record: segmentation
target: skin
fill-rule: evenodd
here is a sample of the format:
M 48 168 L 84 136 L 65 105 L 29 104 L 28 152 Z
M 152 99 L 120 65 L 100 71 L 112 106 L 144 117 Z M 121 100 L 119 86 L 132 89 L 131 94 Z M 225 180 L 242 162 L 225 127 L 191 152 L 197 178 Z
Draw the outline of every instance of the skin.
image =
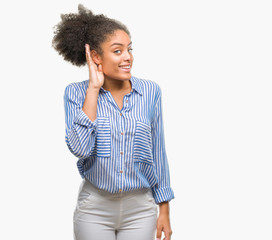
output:
M 112 95 L 120 109 L 122 109 L 124 95 L 125 95 L 131 91 L 131 84 L 129 80 L 131 78 L 131 74 L 130 70 L 133 64 L 132 43 L 129 36 L 125 32 L 121 30 L 117 30 L 109 39 L 101 44 L 101 47 L 104 54 L 100 55 L 94 50 L 91 51 L 91 56 L 95 64 L 101 66 L 101 70 L 104 76 L 104 81 L 102 87 L 106 90 L 110 91 Z M 120 66 L 126 66 L 130 66 L 129 72 Z
M 126 71 L 119 66 L 128 65 L 132 67 L 133 63 L 132 46 L 131 40 L 127 33 L 121 30 L 117 30 L 105 41 L 101 45 L 104 54 L 100 55 L 94 50 L 90 51 L 90 47 L 87 43 L 85 47 L 86 53 L 86 58 L 89 70 L 89 83 L 83 107 L 83 110 L 93 122 L 96 118 L 97 102 L 98 91 L 102 87 L 110 92 L 121 110 L 124 96 L 131 91 L 131 84 L 129 80 L 131 77 L 131 71 Z M 172 233 L 170 222 L 169 209 L 169 202 L 163 202 L 159 204 L 159 215 L 157 221 L 157 239 L 161 239 L 163 231 L 165 236 L 164 240 L 170 240 Z

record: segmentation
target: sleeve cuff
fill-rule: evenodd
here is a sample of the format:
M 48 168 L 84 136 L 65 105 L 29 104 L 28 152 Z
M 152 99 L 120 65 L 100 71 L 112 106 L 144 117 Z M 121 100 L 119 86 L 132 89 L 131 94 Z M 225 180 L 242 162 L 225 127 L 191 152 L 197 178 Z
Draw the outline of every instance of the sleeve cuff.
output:
M 164 188 L 155 189 L 157 188 L 152 188 L 153 197 L 154 197 L 156 203 L 159 204 L 159 203 L 169 201 L 175 198 L 174 193 L 171 187 L 162 187 Z
M 84 113 L 82 109 L 78 111 L 78 113 L 74 120 L 74 123 L 84 126 L 88 128 L 90 128 L 94 130 L 96 129 L 97 119 L 97 118 L 92 122 L 86 114 Z

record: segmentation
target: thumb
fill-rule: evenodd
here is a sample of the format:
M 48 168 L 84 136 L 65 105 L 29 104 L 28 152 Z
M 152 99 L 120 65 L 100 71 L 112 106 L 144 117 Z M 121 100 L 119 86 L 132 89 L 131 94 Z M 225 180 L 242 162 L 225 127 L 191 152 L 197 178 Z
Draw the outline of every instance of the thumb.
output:
M 103 65 L 99 64 L 97 69 L 98 69 L 99 72 L 103 72 L 102 66 Z

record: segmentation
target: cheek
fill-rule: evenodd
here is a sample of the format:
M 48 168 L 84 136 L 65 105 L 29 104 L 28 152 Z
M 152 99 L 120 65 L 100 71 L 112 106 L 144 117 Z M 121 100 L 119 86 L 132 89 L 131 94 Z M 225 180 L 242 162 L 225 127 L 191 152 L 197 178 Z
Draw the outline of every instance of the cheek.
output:
M 108 61 L 104 63 L 103 66 L 103 72 L 107 75 L 113 74 L 119 71 L 118 63 L 117 63 L 113 61 Z
M 118 64 L 117 64 L 113 62 L 108 62 L 104 64 L 103 67 L 103 69 L 104 67 L 106 71 L 116 71 L 114 70 L 118 69 Z

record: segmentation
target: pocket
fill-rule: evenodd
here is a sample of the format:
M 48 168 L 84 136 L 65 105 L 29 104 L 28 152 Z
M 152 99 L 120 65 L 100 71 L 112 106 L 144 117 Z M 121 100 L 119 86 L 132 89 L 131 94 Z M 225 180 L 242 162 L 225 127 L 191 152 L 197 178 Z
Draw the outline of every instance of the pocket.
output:
M 78 208 L 82 208 L 87 205 L 88 205 L 89 201 L 93 198 L 93 194 L 90 193 L 85 191 L 86 190 L 81 190 L 81 191 L 78 196 L 77 205 Z
M 147 207 L 148 205 L 153 214 L 157 215 L 158 211 L 158 205 L 157 205 L 153 196 L 152 191 L 153 190 L 149 189 L 148 190 L 145 194 L 145 196 Z
M 95 196 L 91 193 L 86 192 L 85 190 L 81 190 L 81 191 L 78 196 L 77 204 L 73 214 L 73 220 L 74 222 L 79 220 L 80 219 L 84 221 L 86 221 L 86 217 L 92 209 L 94 209 L 97 204 L 97 201 Z
M 134 152 L 133 156 L 134 166 L 140 181 L 142 182 L 143 186 L 148 187 L 153 187 L 158 181 L 158 179 L 155 168 L 155 164 L 153 160 L 152 146 L 151 127 L 147 124 L 140 121 L 136 121 L 136 126 L 134 144 Z
M 96 146 L 96 155 L 99 157 L 110 157 L 111 153 L 111 136 L 110 119 L 107 117 L 97 117 L 97 127 Z
M 152 147 L 151 128 L 149 125 L 140 121 L 136 121 L 136 126 L 134 144 L 134 162 L 138 162 L 139 161 L 144 162 L 149 164 L 153 164 Z
M 150 202 L 154 204 L 155 204 L 155 200 L 153 196 L 152 191 L 151 189 L 147 189 L 149 190 L 146 192 L 146 196 L 149 203 Z

